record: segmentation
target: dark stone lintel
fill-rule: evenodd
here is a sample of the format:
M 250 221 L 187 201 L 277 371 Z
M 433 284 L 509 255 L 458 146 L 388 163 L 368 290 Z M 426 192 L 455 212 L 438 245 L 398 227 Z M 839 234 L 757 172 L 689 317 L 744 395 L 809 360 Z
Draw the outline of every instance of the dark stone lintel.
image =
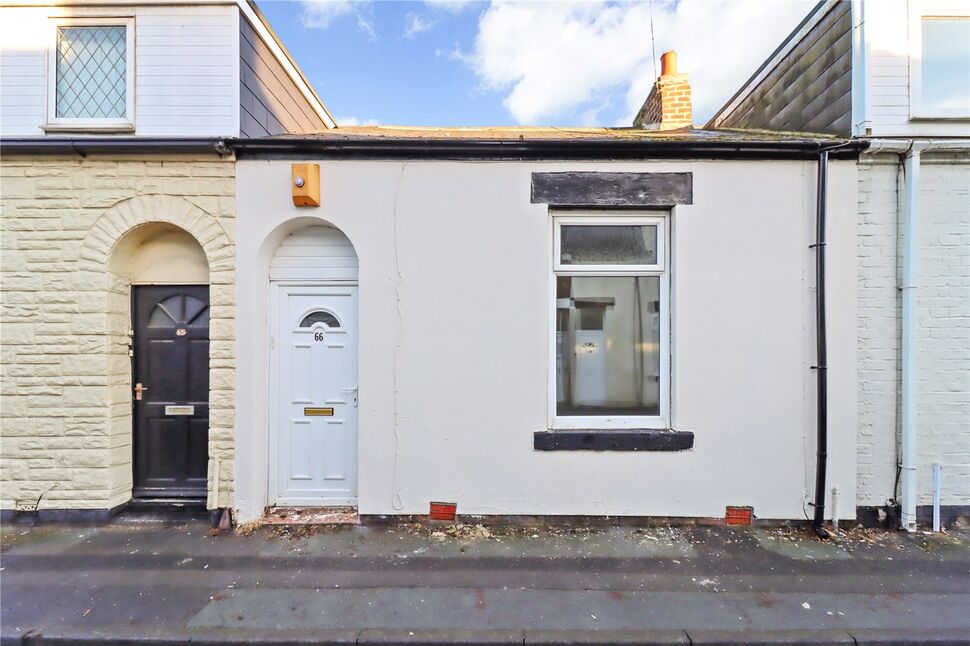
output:
M 669 207 L 681 204 L 692 204 L 692 173 L 576 172 L 537 172 L 532 174 L 532 203 L 543 203 L 553 207 Z
M 599 430 L 581 429 L 572 430 L 538 431 L 534 433 L 534 449 L 538 451 L 564 451 L 579 450 L 602 451 L 680 451 L 692 449 L 694 441 L 694 433 L 689 431 L 677 431 L 666 429 L 633 429 Z

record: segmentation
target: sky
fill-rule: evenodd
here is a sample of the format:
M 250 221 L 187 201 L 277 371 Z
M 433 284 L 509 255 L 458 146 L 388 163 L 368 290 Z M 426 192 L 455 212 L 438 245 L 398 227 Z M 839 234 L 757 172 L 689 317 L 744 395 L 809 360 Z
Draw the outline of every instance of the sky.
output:
M 260 7 L 339 124 L 478 126 L 511 125 L 568 126 L 629 126 L 656 78 L 660 53 L 674 48 L 678 53 L 680 71 L 689 74 L 694 102 L 694 122 L 702 125 L 719 109 L 808 13 L 817 0 L 691 0 L 540 2 L 440 0 L 416 1 L 317 0 L 258 0 Z

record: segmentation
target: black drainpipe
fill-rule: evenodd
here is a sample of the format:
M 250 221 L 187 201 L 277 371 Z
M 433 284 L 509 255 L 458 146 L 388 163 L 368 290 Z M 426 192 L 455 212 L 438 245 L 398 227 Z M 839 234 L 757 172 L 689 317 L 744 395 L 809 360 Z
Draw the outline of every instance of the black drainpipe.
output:
M 819 537 L 828 536 L 823 528 L 826 481 L 827 451 L 827 359 L 826 336 L 825 295 L 825 244 L 826 191 L 828 156 L 828 149 L 819 152 L 817 186 L 816 240 L 814 246 L 816 258 L 816 368 L 817 386 L 817 458 L 813 529 Z

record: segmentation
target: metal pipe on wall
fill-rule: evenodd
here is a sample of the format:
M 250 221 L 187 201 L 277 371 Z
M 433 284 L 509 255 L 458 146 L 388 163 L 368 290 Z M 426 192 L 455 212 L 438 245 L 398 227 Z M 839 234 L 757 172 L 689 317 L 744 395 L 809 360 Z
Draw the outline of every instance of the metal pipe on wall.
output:
M 817 454 L 813 528 L 817 535 L 824 537 L 825 506 L 827 455 L 827 358 L 825 304 L 825 235 L 828 150 L 823 150 L 819 152 L 818 165 L 816 213 L 816 238 L 814 246 L 816 259 L 816 365 L 817 390 L 816 394 L 817 406 Z
M 917 476 L 918 447 L 917 440 L 916 395 L 917 310 L 917 282 L 919 203 L 920 147 L 913 145 L 904 159 L 905 185 L 905 195 L 901 292 L 902 296 L 901 365 L 901 420 L 900 443 L 901 503 L 900 528 L 911 532 L 916 530 Z

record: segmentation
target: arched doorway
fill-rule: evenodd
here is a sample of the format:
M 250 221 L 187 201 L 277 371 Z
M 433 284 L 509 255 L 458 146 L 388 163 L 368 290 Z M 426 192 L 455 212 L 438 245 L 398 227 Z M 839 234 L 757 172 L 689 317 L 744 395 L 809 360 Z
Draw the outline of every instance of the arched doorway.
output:
M 122 238 L 112 254 L 111 272 L 130 288 L 130 329 L 132 404 L 132 497 L 137 500 L 160 500 L 205 501 L 208 487 L 209 371 L 209 332 L 210 310 L 208 261 L 201 245 L 186 231 L 171 224 L 155 222 L 136 227 Z
M 357 504 L 357 362 L 358 260 L 353 245 L 340 230 L 328 225 L 311 225 L 289 234 L 278 246 L 269 267 L 270 375 L 269 501 L 271 505 L 328 506 L 350 506 Z

